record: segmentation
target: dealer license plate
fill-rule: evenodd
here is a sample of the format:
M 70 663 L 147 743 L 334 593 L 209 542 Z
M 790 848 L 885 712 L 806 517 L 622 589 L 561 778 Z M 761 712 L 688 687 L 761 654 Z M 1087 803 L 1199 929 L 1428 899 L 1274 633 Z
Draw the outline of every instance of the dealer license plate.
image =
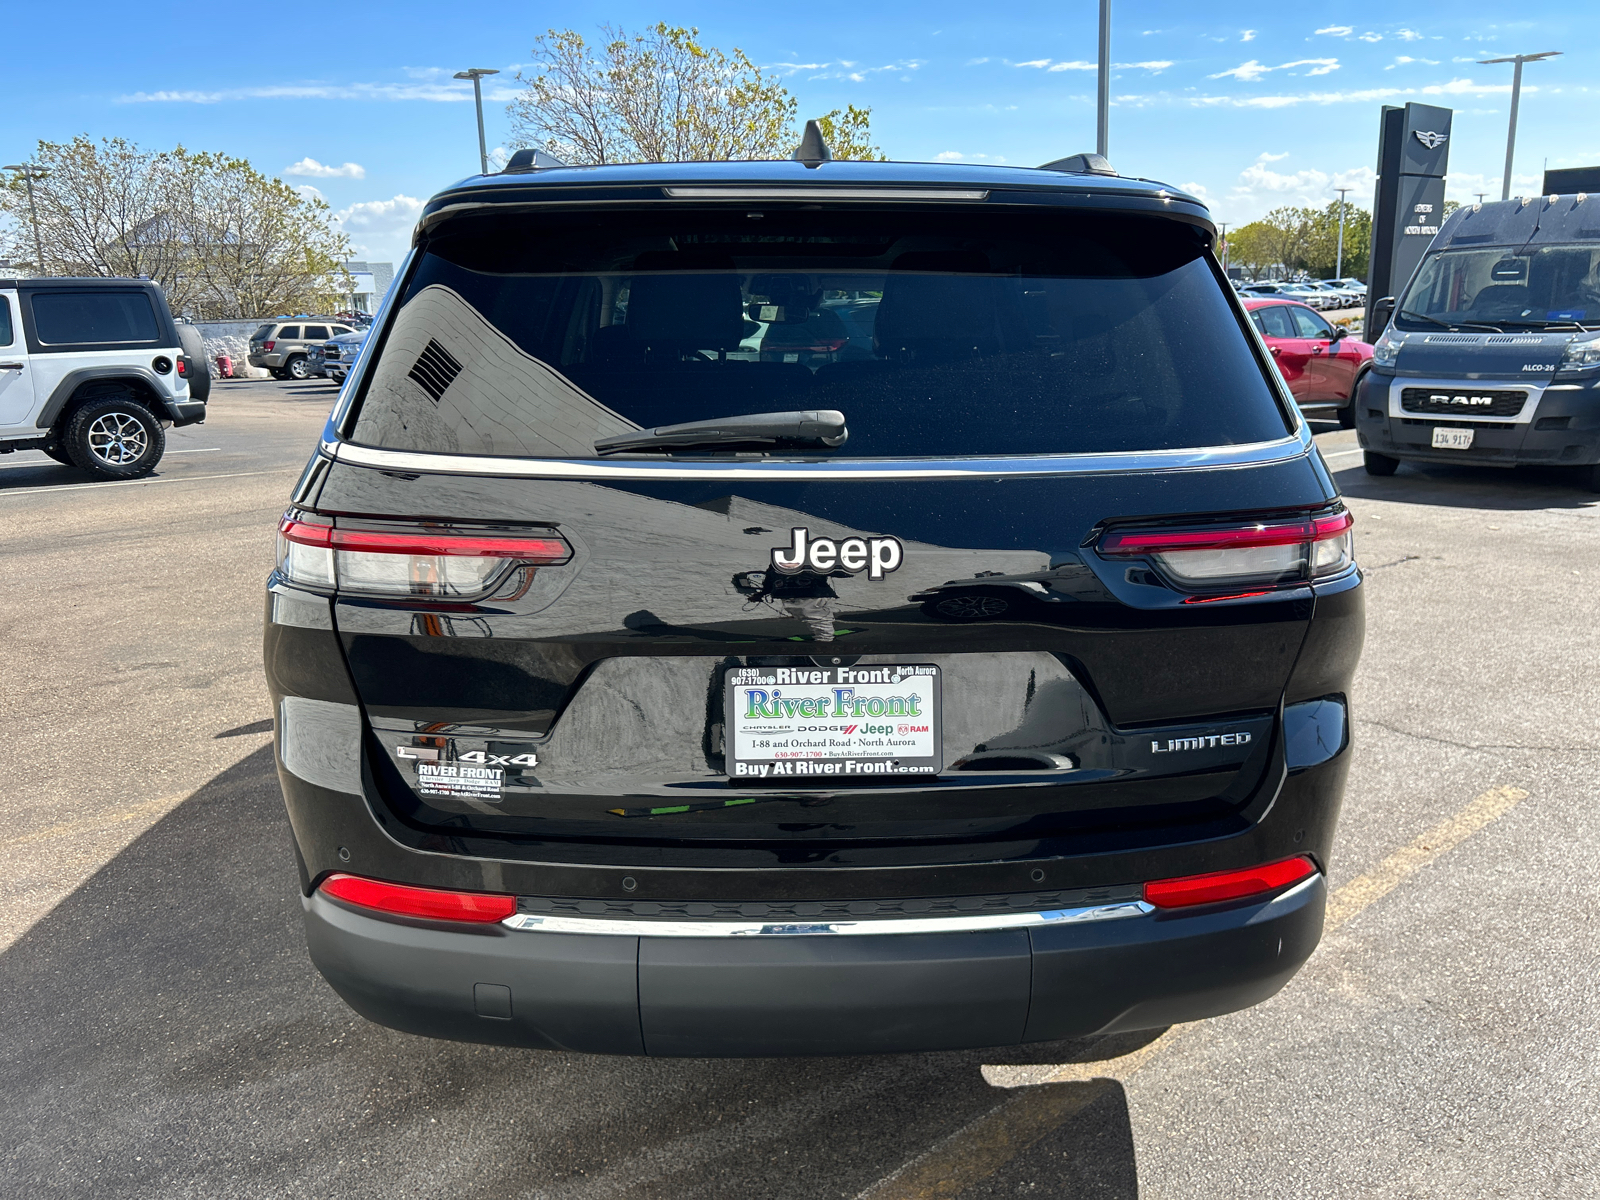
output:
M 875 664 L 850 667 L 752 667 L 731 669 L 726 682 L 725 755 L 730 778 L 805 781 L 937 774 L 942 764 L 940 668 L 930 664 Z
M 1468 449 L 1472 447 L 1475 431 L 1471 429 L 1436 427 L 1432 429 L 1432 448 Z

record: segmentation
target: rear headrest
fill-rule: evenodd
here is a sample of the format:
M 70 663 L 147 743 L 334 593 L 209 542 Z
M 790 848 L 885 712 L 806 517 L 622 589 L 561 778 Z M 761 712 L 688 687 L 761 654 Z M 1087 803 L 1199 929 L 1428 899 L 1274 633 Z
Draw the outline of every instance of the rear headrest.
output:
M 744 320 L 740 282 L 731 261 L 708 257 L 653 252 L 639 256 L 638 268 L 663 267 L 710 270 L 718 273 L 636 274 L 631 281 L 626 324 L 632 341 L 641 345 L 670 350 L 712 350 L 736 348 L 743 336 Z
M 903 349 L 948 353 L 993 352 L 999 347 L 1001 279 L 973 273 L 990 270 L 986 257 L 973 251 L 906 252 L 895 259 L 886 281 L 876 323 L 876 339 L 879 353 L 890 354 Z M 927 272 L 931 274 L 902 274 L 898 272 Z

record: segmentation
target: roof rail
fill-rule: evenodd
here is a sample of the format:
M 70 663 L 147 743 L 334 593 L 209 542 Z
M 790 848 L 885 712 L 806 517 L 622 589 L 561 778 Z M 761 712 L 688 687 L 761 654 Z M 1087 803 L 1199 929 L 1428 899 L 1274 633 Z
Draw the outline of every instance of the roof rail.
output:
M 537 170 L 568 166 L 568 164 L 552 155 L 537 149 L 519 149 L 511 155 L 501 173 L 525 173 Z
M 1073 155 L 1042 164 L 1038 169 L 1059 171 L 1065 173 L 1115 176 L 1119 174 L 1106 158 L 1098 154 L 1085 152 Z

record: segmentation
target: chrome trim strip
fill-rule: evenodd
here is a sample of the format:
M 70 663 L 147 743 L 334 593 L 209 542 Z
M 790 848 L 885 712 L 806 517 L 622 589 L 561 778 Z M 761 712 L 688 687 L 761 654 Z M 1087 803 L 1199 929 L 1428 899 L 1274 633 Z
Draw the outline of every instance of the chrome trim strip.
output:
M 668 197 L 676 199 L 777 200 L 903 200 L 984 201 L 990 194 L 988 189 L 967 189 L 932 187 L 858 187 L 845 185 L 787 186 L 751 186 L 723 185 L 719 186 L 666 186 L 662 189 Z
M 855 921 L 765 923 L 753 921 L 659 921 L 578 917 L 517 913 L 500 922 L 508 929 L 524 931 L 621 936 L 704 937 L 842 936 L 964 932 L 1061 925 L 1141 917 L 1155 910 L 1145 901 L 1128 901 L 1100 906 L 1021 913 L 1001 913 L 959 917 L 896 918 Z
M 1389 417 L 1415 420 L 1466 421 L 1477 423 L 1505 425 L 1527 425 L 1534 421 L 1544 392 L 1549 385 L 1531 380 L 1506 379 L 1502 380 L 1453 380 L 1394 376 L 1390 387 L 1389 404 Z M 1463 412 L 1458 414 L 1415 412 L 1402 409 L 1402 391 L 1408 387 L 1467 392 L 1474 390 L 1491 391 L 1525 391 L 1529 397 L 1521 412 L 1511 417 Z
M 461 474 L 494 477 L 605 480 L 709 480 L 800 481 L 816 479 L 819 475 L 861 480 L 912 479 L 970 479 L 1002 475 L 1119 474 L 1248 466 L 1286 461 L 1307 454 L 1312 444 L 1310 426 L 1303 422 L 1297 434 L 1273 441 L 1243 445 L 1175 450 L 1029 456 L 982 459 L 839 460 L 798 463 L 791 461 L 706 462 L 687 465 L 672 461 L 633 460 L 624 463 L 584 460 L 536 459 L 427 453 L 392 450 L 324 440 L 323 451 L 343 463 L 414 473 Z

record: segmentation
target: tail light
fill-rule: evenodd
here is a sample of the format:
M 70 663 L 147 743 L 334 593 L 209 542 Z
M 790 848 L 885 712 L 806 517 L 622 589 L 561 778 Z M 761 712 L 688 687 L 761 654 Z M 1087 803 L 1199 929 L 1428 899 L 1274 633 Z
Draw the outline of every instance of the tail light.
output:
M 262 347 L 265 352 L 273 352 L 275 345 L 275 341 L 269 340 L 262 343 Z
M 454 891 L 395 884 L 344 874 L 333 874 L 323 881 L 319 889 L 325 894 L 354 905 L 389 914 L 433 919 L 479 923 L 499 922 L 517 911 L 517 899 L 511 895 Z
M 1305 855 L 1286 860 L 1240 870 L 1209 873 L 1150 882 L 1144 885 L 1144 900 L 1159 908 L 1178 908 L 1219 902 L 1268 893 L 1301 881 L 1316 873 L 1316 865 Z
M 435 529 L 412 527 L 337 527 L 309 514 L 287 513 L 279 527 L 279 570 L 290 583 L 377 595 L 455 599 L 479 596 L 489 591 L 517 564 L 538 566 L 563 563 L 571 559 L 571 546 L 555 532 L 525 535 L 455 528 Z
M 176 372 L 179 378 L 186 378 L 188 373 L 189 359 L 184 356 L 179 356 L 176 365 Z
M 1182 528 L 1141 529 L 1109 532 L 1099 541 L 1098 552 L 1108 558 L 1150 558 L 1175 584 L 1192 589 L 1224 589 L 1247 585 L 1289 586 L 1342 573 L 1353 565 L 1353 516 L 1342 508 L 1326 514 Z

